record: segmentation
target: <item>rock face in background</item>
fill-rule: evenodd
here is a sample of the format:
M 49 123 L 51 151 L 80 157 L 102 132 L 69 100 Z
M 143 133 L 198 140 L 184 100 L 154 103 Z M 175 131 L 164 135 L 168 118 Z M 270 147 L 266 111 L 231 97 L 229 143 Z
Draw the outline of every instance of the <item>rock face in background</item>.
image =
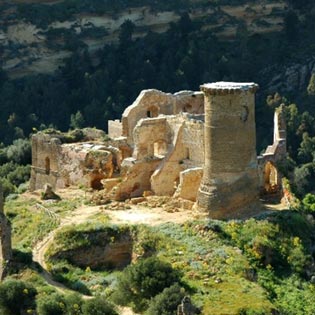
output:
M 97 50 L 107 43 L 117 41 L 120 27 L 125 20 L 131 20 L 136 25 L 134 37 L 143 37 L 148 31 L 165 32 L 169 27 L 169 23 L 178 21 L 182 12 L 178 11 L 157 11 L 148 6 L 141 7 L 104 14 L 80 12 L 68 20 L 60 22 L 56 20 L 46 27 L 35 25 L 14 17 L 18 17 L 16 3 L 38 3 L 47 4 L 48 10 L 50 5 L 53 5 L 59 1 L 34 1 L 13 1 L 6 3 L 6 9 L 0 9 L 0 18 L 6 26 L 2 28 L 0 23 L 0 45 L 3 49 L 2 57 L 3 67 L 13 77 L 20 77 L 28 74 L 41 73 L 52 73 L 62 64 L 62 60 L 71 54 L 67 47 L 67 32 L 87 45 L 88 49 L 92 52 Z M 190 19 L 197 21 L 202 21 L 205 29 L 210 29 L 219 37 L 223 39 L 231 39 L 235 38 L 239 24 L 246 25 L 248 34 L 273 32 L 282 30 L 283 24 L 283 18 L 286 8 L 284 1 L 264 0 L 257 3 L 248 1 L 248 4 L 216 6 L 210 2 L 205 6 L 203 1 L 197 0 L 189 11 Z
M 311 76 L 315 71 L 315 58 L 310 58 L 304 62 L 296 63 L 289 66 L 283 67 L 274 67 L 268 68 L 262 71 L 260 75 L 261 78 L 272 78 L 267 82 L 263 82 L 263 87 L 267 92 L 271 94 L 277 92 L 281 93 L 281 94 L 302 92 L 305 93 L 308 84 Z M 276 75 L 273 74 L 276 73 Z

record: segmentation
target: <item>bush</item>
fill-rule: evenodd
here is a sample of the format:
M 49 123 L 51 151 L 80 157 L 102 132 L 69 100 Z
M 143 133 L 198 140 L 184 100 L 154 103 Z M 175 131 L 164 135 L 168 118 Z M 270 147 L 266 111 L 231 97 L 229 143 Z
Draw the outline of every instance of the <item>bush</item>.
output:
M 97 297 L 97 298 L 92 299 L 85 302 L 82 308 L 82 314 L 85 315 L 117 315 L 117 312 L 115 311 L 113 306 L 102 298 L 101 297 Z
M 46 295 L 42 295 L 37 301 L 37 311 L 38 315 L 67 315 L 66 304 L 65 298 L 59 294 L 55 293 L 53 294 L 48 296 Z
M 306 194 L 302 201 L 303 209 L 304 211 L 309 212 L 315 212 L 315 195 L 308 193 L 310 194 Z
M 145 313 L 147 315 L 176 315 L 177 308 L 178 306 L 181 302 L 184 297 L 184 290 L 177 284 L 175 284 L 170 287 L 163 290 L 163 292 L 155 296 L 150 303 L 149 307 Z
M 132 302 L 134 310 L 139 311 L 144 310 L 147 306 L 149 300 L 153 297 L 162 292 L 164 288 L 170 287 L 174 283 L 179 281 L 179 273 L 173 269 L 170 264 L 162 261 L 155 257 L 151 257 L 140 261 L 133 265 L 127 267 L 118 280 L 118 287 L 114 294 L 113 298 L 118 304 L 125 305 Z
M 13 144 L 7 147 L 7 156 L 8 160 L 13 161 L 18 164 L 24 164 L 22 165 L 30 164 L 31 162 L 31 144 L 29 140 L 27 139 L 18 139 L 13 141 Z
M 82 313 L 83 300 L 82 299 L 80 295 L 76 293 L 75 293 L 68 295 L 66 298 L 66 303 L 67 315 L 81 315 Z
M 35 297 L 37 293 L 35 288 L 29 284 L 22 281 L 14 280 L 7 280 L 0 285 L 0 310 L 3 312 L 0 314 L 13 315 L 18 315 L 25 311 L 30 310 L 35 308 Z

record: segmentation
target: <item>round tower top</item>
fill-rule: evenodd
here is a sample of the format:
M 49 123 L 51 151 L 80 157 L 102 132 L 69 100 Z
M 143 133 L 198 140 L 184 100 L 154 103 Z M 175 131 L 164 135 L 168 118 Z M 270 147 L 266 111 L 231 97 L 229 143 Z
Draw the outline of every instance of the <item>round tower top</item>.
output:
M 213 95 L 237 94 L 242 93 L 240 92 L 248 91 L 254 93 L 258 90 L 258 85 L 254 83 L 244 83 L 232 82 L 228 82 L 220 81 L 222 82 L 208 83 L 204 84 L 200 86 L 201 91 Z

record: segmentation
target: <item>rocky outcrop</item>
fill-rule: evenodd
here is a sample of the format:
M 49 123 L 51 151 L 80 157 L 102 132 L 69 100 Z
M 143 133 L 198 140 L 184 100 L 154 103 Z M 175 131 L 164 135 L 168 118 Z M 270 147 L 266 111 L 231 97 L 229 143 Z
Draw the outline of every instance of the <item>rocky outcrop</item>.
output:
M 271 94 L 277 92 L 284 94 L 292 92 L 296 93 L 298 91 L 302 92 L 306 92 L 307 87 L 311 76 L 315 71 L 315 56 L 303 62 L 295 63 L 290 65 L 282 66 L 274 66 L 263 70 L 260 75 L 261 78 L 264 78 L 263 87 L 267 92 Z
M 19 20 L 14 20 L 14 12 L 17 8 L 8 2 L 8 9 L 1 12 L 1 20 L 5 21 L 7 27 L 0 30 L 0 44 L 3 48 L 2 60 L 4 69 L 9 71 L 10 76 L 18 77 L 26 74 L 43 73 L 53 73 L 62 63 L 71 53 L 64 48 L 67 43 L 64 34 L 68 32 L 84 42 L 92 52 L 104 46 L 104 42 L 117 42 L 120 26 L 124 21 L 129 20 L 135 24 L 135 30 L 134 37 L 143 37 L 148 31 L 165 32 L 169 27 L 170 23 L 178 21 L 183 12 L 179 10 L 169 11 L 157 11 L 148 6 L 139 7 L 112 13 L 103 14 L 79 12 L 68 21 L 55 21 L 45 28 L 40 28 L 36 25 Z M 248 1 L 248 4 L 218 6 L 209 2 L 205 8 L 204 2 L 197 0 L 189 11 L 190 19 L 203 22 L 203 29 L 210 29 L 219 37 L 225 39 L 233 39 L 237 34 L 239 24 L 246 25 L 248 34 L 273 32 L 282 30 L 283 24 L 283 18 L 286 6 L 284 1 L 264 0 L 257 3 Z M 100 33 L 100 36 L 91 36 L 96 33 Z M 53 32 L 53 39 L 49 36 Z M 34 0 L 28 3 L 38 2 Z M 59 1 L 53 1 L 52 5 Z
M 104 268 L 117 268 L 119 269 L 125 267 L 131 263 L 133 250 L 133 240 L 130 231 L 124 231 L 121 233 L 110 229 L 108 231 L 102 232 L 92 231 L 94 232 L 82 232 L 83 237 L 89 242 L 89 246 L 81 246 L 65 251 L 60 250 L 57 254 L 51 257 L 51 259 L 65 259 L 77 266 L 84 267 L 89 267 L 93 269 Z

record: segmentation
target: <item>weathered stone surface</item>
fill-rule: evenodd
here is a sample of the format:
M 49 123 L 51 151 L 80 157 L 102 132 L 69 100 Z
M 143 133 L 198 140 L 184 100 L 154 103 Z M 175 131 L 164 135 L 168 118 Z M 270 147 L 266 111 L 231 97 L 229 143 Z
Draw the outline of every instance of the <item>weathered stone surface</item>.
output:
M 92 245 L 88 247 L 77 248 L 72 250 L 64 251 L 59 252 L 55 257 L 61 259 L 66 259 L 78 266 L 83 267 L 89 267 L 93 269 L 98 268 L 104 267 L 109 268 L 122 268 L 126 266 L 131 263 L 133 250 L 133 241 L 131 236 L 129 232 L 124 233 L 121 235 L 116 237 L 109 241 L 107 233 L 98 233 L 97 237 L 99 241 L 98 241 L 96 245 Z
M 86 140 L 95 138 L 104 137 L 105 133 L 96 129 L 90 128 L 84 130 L 84 142 L 66 143 L 62 142 L 62 134 L 51 134 L 38 133 L 32 137 L 32 166 L 30 186 L 30 190 L 42 189 L 46 183 L 50 184 L 53 189 L 64 188 L 73 185 L 80 185 L 96 189 L 100 189 L 103 187 L 101 182 L 103 179 L 110 178 L 116 173 L 120 171 L 120 166 L 123 158 L 130 156 L 130 149 L 127 145 L 125 139 L 109 142 L 91 141 L 87 142 Z
M 212 84 L 207 84 L 200 87 L 205 92 L 205 160 L 203 178 L 199 190 L 197 201 L 198 209 L 209 212 L 210 217 L 221 218 L 230 217 L 239 212 L 246 211 L 247 207 L 258 201 L 258 179 L 256 153 L 256 143 L 255 120 L 254 94 L 257 89 L 257 85 L 253 83 L 240 83 L 220 82 Z
M 215 218 L 237 218 L 256 211 L 259 191 L 265 189 L 267 178 L 269 187 L 273 187 L 270 178 L 274 177 L 275 171 L 272 167 L 266 168 L 262 161 L 275 164 L 274 159 L 286 157 L 284 115 L 277 111 L 275 118 L 274 144 L 268 147 L 263 157 L 259 157 L 259 168 L 256 154 L 254 94 L 258 87 L 255 83 L 218 82 L 200 86 L 203 92 L 182 91 L 175 94 L 164 93 L 156 90 L 148 90 L 142 91 L 136 101 L 123 112 L 122 121 L 109 121 L 114 139 L 105 141 L 93 141 L 77 143 L 62 143 L 59 136 L 38 134 L 33 137 L 33 162 L 31 184 L 31 189 L 37 189 L 47 182 L 53 187 L 65 187 L 69 185 L 83 185 L 97 189 L 103 189 L 96 199 L 98 204 L 107 203 L 111 200 L 122 201 L 129 199 L 136 203 L 149 192 L 158 196 L 171 196 L 175 198 L 169 209 L 192 208 L 193 202 L 197 201 L 197 208 Z
M 42 195 L 42 199 L 45 200 L 59 200 L 61 199 L 59 195 L 56 194 L 53 190 L 52 186 L 49 184 L 45 184 L 44 186 L 44 190 Z
M 187 91 L 182 91 L 175 94 L 165 93 L 153 89 L 142 91 L 136 100 L 131 106 L 127 107 L 122 116 L 122 135 L 128 138 L 127 139 L 128 143 L 133 144 L 133 130 L 140 119 L 145 118 L 153 118 L 161 115 L 170 115 L 177 114 L 181 112 L 185 112 L 197 114 L 203 114 L 203 94 L 199 92 Z
M 180 173 L 180 181 L 174 196 L 193 201 L 197 201 L 196 200 L 197 193 L 199 188 L 203 173 L 203 169 L 201 168 L 192 168 L 184 171 Z

